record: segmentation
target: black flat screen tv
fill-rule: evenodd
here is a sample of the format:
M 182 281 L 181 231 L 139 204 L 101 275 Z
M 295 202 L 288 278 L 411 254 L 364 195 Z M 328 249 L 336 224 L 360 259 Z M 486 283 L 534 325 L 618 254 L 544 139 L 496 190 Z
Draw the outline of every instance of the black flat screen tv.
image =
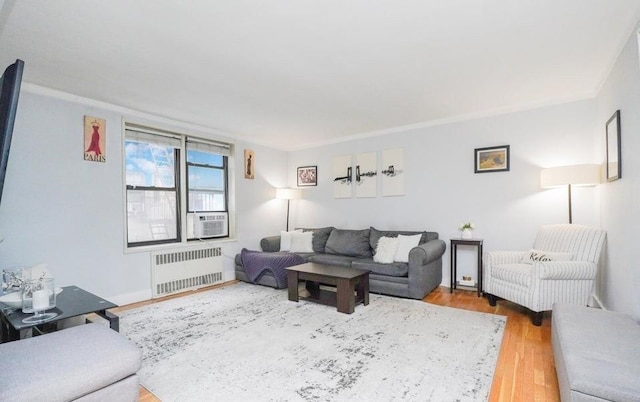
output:
M 15 63 L 6 68 L 0 80 L 0 153 L 0 202 L 1 202 L 12 136 L 16 114 L 24 66 L 24 62 L 18 59 Z

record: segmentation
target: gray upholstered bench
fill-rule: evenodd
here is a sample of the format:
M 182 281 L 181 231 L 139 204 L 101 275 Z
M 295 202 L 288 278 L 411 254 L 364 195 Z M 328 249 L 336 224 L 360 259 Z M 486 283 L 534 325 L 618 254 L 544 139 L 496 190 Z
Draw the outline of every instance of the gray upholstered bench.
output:
M 640 324 L 628 315 L 609 311 L 567 304 L 554 304 L 552 315 L 552 344 L 561 397 L 562 401 L 640 401 Z
M 139 394 L 139 382 L 137 373 L 141 363 L 141 351 L 136 345 L 117 332 L 98 324 L 87 324 L 23 340 L 0 344 L 0 366 L 2 370 L 0 377 L 0 401 L 68 401 L 72 400 L 93 401 L 137 401 Z

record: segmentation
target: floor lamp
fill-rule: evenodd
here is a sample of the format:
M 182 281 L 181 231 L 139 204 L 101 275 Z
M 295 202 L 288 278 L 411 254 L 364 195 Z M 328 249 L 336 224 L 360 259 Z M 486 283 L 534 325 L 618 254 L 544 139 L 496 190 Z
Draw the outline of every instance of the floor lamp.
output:
M 600 183 L 600 165 L 596 164 L 582 164 L 576 165 L 564 166 L 542 169 L 541 174 L 541 188 L 549 188 L 567 186 L 568 190 L 568 201 L 569 223 L 572 224 L 572 199 L 571 190 L 572 186 L 593 186 Z
M 286 231 L 289 231 L 289 218 L 290 200 L 295 199 L 300 199 L 303 192 L 299 189 L 283 188 L 277 188 L 276 191 L 276 199 L 287 199 L 287 216 Z

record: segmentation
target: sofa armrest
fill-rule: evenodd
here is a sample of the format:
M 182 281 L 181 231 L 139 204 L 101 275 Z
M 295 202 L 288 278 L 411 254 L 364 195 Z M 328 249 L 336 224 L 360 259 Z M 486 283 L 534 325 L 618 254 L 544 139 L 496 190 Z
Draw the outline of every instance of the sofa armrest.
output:
M 445 251 L 446 247 L 446 243 L 439 239 L 434 239 L 419 245 L 410 250 L 409 257 L 409 270 L 413 266 L 424 266 L 435 260 L 441 258 Z
M 495 265 L 520 263 L 528 254 L 528 251 L 490 251 L 484 253 L 483 259 L 483 263 L 484 267 L 490 267 Z
M 597 265 L 594 263 L 586 261 L 548 261 L 544 262 L 536 262 L 534 265 L 534 275 L 538 276 L 541 280 L 591 280 L 595 279 L 597 271 Z
M 262 239 L 261 239 L 260 243 L 261 249 L 265 252 L 276 252 L 280 251 L 280 236 L 269 236 L 271 237 L 266 237 Z
M 422 299 L 430 292 L 441 284 L 442 280 L 442 257 L 446 248 L 446 243 L 442 240 L 438 239 L 434 239 L 413 248 L 409 253 L 408 274 L 408 297 L 416 299 Z

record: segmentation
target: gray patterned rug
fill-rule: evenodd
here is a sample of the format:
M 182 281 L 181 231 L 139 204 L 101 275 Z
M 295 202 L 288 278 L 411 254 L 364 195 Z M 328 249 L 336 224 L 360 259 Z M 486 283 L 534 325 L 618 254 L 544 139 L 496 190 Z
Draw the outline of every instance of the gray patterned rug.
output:
M 303 301 L 298 303 L 287 301 L 287 291 L 241 283 L 168 301 L 124 312 L 121 316 L 121 332 L 138 344 L 143 350 L 143 364 L 139 372 L 141 383 L 163 401 L 350 401 L 486 401 L 489 392 L 506 321 L 504 317 L 431 305 L 420 301 L 372 295 L 368 306 L 358 305 L 352 315 L 338 313 L 334 308 Z

